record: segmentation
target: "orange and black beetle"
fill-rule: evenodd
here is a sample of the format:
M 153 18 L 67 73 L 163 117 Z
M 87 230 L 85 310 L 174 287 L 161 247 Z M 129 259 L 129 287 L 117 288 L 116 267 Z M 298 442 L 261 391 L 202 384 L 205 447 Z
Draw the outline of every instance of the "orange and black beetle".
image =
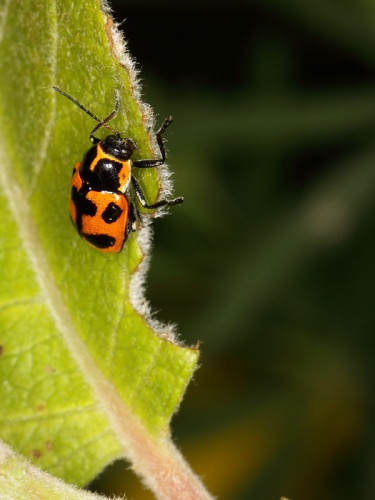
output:
M 183 202 L 182 197 L 170 200 L 162 199 L 151 205 L 147 204 L 142 191 L 137 181 L 132 175 L 132 168 L 153 168 L 164 164 L 166 155 L 162 138 L 162 134 L 172 121 L 172 116 L 166 119 L 156 134 L 157 142 L 160 148 L 161 158 L 131 161 L 131 157 L 137 145 L 131 138 L 122 138 L 118 132 L 108 126 L 108 122 L 116 116 L 119 108 L 119 91 L 115 90 L 115 108 L 108 116 L 101 120 L 72 97 L 55 86 L 53 88 L 72 102 L 98 122 L 90 134 L 90 139 L 93 145 L 87 152 L 82 161 L 77 163 L 73 170 L 70 206 L 70 215 L 74 225 L 81 237 L 87 241 L 90 245 L 103 252 L 120 253 L 130 232 L 136 230 L 139 213 L 131 197 L 130 190 L 131 184 L 141 205 L 148 209 L 155 209 L 162 206 L 179 204 Z M 101 140 L 94 135 L 97 130 L 102 127 L 112 130 L 112 134 Z

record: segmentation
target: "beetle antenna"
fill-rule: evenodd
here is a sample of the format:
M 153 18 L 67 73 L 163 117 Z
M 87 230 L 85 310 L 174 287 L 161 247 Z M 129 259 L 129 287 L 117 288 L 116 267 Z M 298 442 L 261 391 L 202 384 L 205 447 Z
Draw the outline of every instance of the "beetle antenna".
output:
M 53 89 L 70 100 L 82 110 L 91 117 L 98 122 L 98 125 L 94 128 L 90 134 L 90 139 L 93 143 L 95 139 L 93 134 L 100 128 L 104 127 L 108 129 L 114 133 L 117 137 L 121 137 L 120 136 L 119 132 L 118 132 L 108 125 L 108 122 L 114 118 L 117 115 L 119 107 L 119 90 L 115 88 L 115 107 L 113 111 L 106 117 L 102 120 L 100 119 L 70 95 L 65 92 L 57 87 L 58 86 L 53 86 Z

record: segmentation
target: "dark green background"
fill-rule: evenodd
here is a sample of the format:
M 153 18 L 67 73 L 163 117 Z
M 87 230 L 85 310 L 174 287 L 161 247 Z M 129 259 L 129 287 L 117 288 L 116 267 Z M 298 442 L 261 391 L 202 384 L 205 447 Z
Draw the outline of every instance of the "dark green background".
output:
M 294 0 L 215 2 L 131 1 L 111 2 L 116 20 L 122 21 L 129 47 L 141 70 L 145 101 L 152 105 L 160 121 L 171 113 L 176 121 L 166 134 L 169 163 L 174 174 L 176 195 L 185 195 L 185 205 L 171 208 L 171 215 L 156 222 L 152 265 L 148 278 L 147 295 L 162 321 L 175 322 L 186 344 L 202 341 L 201 366 L 172 425 L 175 441 L 212 492 L 223 500 L 276 499 L 283 495 L 295 500 L 374 499 L 375 493 L 374 378 L 375 262 L 375 1 Z M 92 488 L 110 493 L 126 493 L 131 498 L 153 498 L 117 463 Z

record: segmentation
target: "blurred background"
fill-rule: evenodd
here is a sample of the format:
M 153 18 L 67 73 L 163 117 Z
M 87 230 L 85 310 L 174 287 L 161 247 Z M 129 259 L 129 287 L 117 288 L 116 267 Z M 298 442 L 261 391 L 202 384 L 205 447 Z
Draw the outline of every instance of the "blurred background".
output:
M 271 500 L 284 496 L 296 500 L 375 499 L 375 410 L 374 406 L 375 348 L 375 1 L 365 0 L 233 0 L 229 2 L 152 0 L 111 1 L 115 18 L 121 22 L 130 50 L 140 67 L 145 101 L 152 105 L 160 121 L 171 113 L 176 120 L 167 134 L 168 161 L 174 174 L 176 195 L 185 195 L 185 205 L 171 209 L 171 215 L 155 222 L 155 242 L 147 294 L 160 320 L 176 323 L 181 337 L 189 346 L 201 340 L 201 365 L 172 424 L 175 442 L 214 495 L 227 500 Z M 118 462 L 107 469 L 91 487 L 107 494 L 127 494 L 128 499 L 147 500 L 154 497 Z

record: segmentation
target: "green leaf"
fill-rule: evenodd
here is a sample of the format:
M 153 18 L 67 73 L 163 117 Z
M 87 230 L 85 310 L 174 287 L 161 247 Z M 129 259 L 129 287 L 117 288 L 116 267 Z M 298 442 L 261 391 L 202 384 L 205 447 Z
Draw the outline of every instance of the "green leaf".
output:
M 171 328 L 152 321 L 142 291 L 144 275 L 148 265 L 150 229 L 147 224 L 128 239 L 122 254 L 108 255 L 91 248 L 75 233 L 68 216 L 71 169 L 90 146 L 88 134 L 96 123 L 72 103 L 51 89 L 54 84 L 72 95 L 97 116 L 104 117 L 114 108 L 114 88 L 121 90 L 120 115 L 110 124 L 139 145 L 135 158 L 151 158 L 154 153 L 154 138 L 149 136 L 145 127 L 153 124 L 151 110 L 139 101 L 139 90 L 131 59 L 118 48 L 121 40 L 107 11 L 99 8 L 96 0 L 35 2 L 27 0 L 19 7 L 16 2 L 0 0 L 0 166 L 0 357 L 1 387 L 0 431 L 2 439 L 43 469 L 78 485 L 86 484 L 108 463 L 119 457 L 129 458 L 148 485 L 156 481 L 145 464 L 155 450 L 172 450 L 169 440 L 169 423 L 197 364 L 198 352 L 178 344 Z M 155 200 L 160 189 L 157 169 L 148 169 L 137 176 L 148 201 Z
M 80 490 L 68 485 L 33 466 L 26 460 L 13 452 L 4 443 L 0 442 L 0 488 L 2 500 L 26 499 L 51 500 L 104 500 L 106 497 Z

